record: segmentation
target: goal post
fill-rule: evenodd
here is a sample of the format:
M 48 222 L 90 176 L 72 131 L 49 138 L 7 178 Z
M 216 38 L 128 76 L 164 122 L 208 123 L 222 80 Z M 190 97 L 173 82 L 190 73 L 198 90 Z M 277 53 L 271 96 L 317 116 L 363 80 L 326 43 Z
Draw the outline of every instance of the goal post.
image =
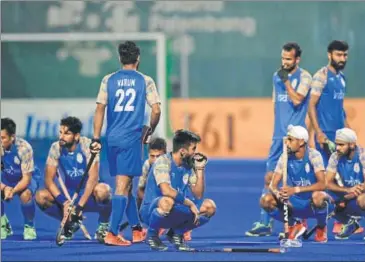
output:
M 167 87 L 167 63 L 166 59 L 168 50 L 167 49 L 167 40 L 164 33 L 156 32 L 118 33 L 77 33 L 72 32 L 68 33 L 3 33 L 1 36 L 1 43 L 14 42 L 68 42 L 77 41 L 81 42 L 94 41 L 101 41 L 105 42 L 112 41 L 125 41 L 129 40 L 134 41 L 154 41 L 156 44 L 156 76 L 155 80 L 161 99 L 161 118 L 156 130 L 157 135 L 167 138 L 170 128 L 168 124 L 168 101 L 167 94 L 168 96 Z M 105 72 L 106 75 L 109 72 Z M 98 83 L 94 84 L 98 86 Z

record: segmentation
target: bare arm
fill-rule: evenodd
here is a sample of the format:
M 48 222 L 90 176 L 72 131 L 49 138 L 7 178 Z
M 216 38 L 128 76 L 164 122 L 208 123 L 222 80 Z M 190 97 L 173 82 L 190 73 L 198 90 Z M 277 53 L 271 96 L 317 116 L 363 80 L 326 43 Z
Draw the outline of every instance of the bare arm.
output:
M 160 104 L 158 103 L 156 103 L 152 105 L 152 107 L 150 119 L 150 126 L 153 132 L 157 126 L 159 122 L 161 113 Z
M 21 179 L 13 189 L 13 194 L 17 194 L 17 193 L 21 192 L 27 188 L 31 181 L 32 175 L 31 173 L 24 173 L 26 174 L 22 174 L 22 178 Z
M 105 112 L 106 105 L 98 103 L 96 107 L 94 118 L 94 127 L 93 138 L 98 139 L 101 137 L 101 131 L 102 129 Z
M 335 181 L 335 179 L 336 173 L 327 171 L 326 174 L 326 179 L 327 189 L 334 192 L 348 193 L 348 189 L 344 187 L 339 186 Z
M 46 165 L 45 172 L 45 187 L 52 195 L 55 199 L 59 194 L 60 196 L 61 192 L 54 181 L 56 175 L 57 169 L 57 167 L 52 165 Z
M 192 192 L 195 198 L 200 199 L 202 199 L 204 195 L 205 189 L 205 169 L 201 170 L 196 170 L 194 175 L 192 176 L 196 176 L 196 183 L 191 183 L 190 186 Z
M 177 199 L 176 198 L 178 194 L 178 193 L 174 188 L 173 189 L 169 183 L 161 183 L 159 186 L 163 195 L 169 197 L 173 199 Z M 183 204 L 186 206 L 191 207 L 193 205 L 195 205 L 192 201 L 187 198 L 184 198 L 184 200 Z
M 16 194 L 26 189 L 31 182 L 32 176 L 33 171 L 34 173 L 34 167 L 33 150 L 31 146 L 27 142 L 23 142 L 19 148 L 18 147 L 19 152 L 18 150 L 19 157 L 21 161 L 21 167 L 22 177 L 21 179 L 13 189 L 13 194 Z
M 325 190 L 326 186 L 325 173 L 324 171 L 318 171 L 320 172 L 316 172 L 315 175 L 317 179 L 317 182 L 313 184 L 312 185 L 299 187 L 301 193 L 302 192 L 310 192 L 321 191 Z
M 300 105 L 305 97 L 302 95 L 296 92 L 291 85 L 290 81 L 288 79 L 284 84 L 285 86 L 290 99 L 293 103 L 296 106 Z
M 317 134 L 322 132 L 322 131 L 319 126 L 317 115 L 316 106 L 319 100 L 320 96 L 315 95 L 311 95 L 310 98 L 308 112 L 311 122 L 311 126 L 313 129 Z

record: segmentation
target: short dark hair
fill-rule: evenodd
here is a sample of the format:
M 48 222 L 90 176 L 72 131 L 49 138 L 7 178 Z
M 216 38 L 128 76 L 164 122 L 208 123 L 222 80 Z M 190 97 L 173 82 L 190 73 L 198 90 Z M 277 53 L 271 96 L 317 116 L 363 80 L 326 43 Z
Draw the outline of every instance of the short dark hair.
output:
M 182 148 L 186 148 L 187 149 L 191 144 L 192 143 L 199 143 L 201 140 L 200 136 L 188 130 L 180 129 L 175 132 L 173 139 L 173 152 L 176 152 Z
M 349 48 L 349 46 L 347 42 L 338 40 L 335 40 L 330 43 L 329 44 L 327 48 L 327 52 L 331 53 L 336 50 L 339 51 L 347 51 Z
M 1 130 L 6 130 L 7 132 L 10 136 L 15 135 L 16 131 L 16 125 L 14 121 L 12 119 L 8 118 L 1 118 Z
M 60 125 L 65 126 L 69 129 L 68 130 L 75 134 L 77 134 L 81 132 L 82 128 L 82 123 L 79 118 L 70 116 L 69 116 L 62 119 L 61 118 Z
M 138 58 L 140 55 L 140 50 L 139 48 L 134 42 L 130 41 L 126 41 L 125 43 L 121 43 L 118 48 L 119 56 L 120 56 L 120 60 L 123 65 L 134 64 L 137 62 Z
M 283 45 L 282 49 L 286 51 L 290 51 L 294 49 L 295 51 L 295 57 L 301 57 L 302 51 L 298 43 L 294 42 L 288 42 Z
M 167 145 L 165 140 L 162 138 L 157 137 L 153 139 L 152 139 L 149 144 L 149 150 L 158 150 L 162 151 L 166 153 L 167 149 Z

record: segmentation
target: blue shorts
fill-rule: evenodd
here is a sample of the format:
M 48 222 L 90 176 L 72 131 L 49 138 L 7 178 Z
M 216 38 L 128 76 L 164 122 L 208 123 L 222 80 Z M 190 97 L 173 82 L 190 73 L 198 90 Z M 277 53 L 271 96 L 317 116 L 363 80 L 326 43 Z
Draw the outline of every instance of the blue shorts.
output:
M 317 214 L 316 215 L 315 209 L 312 204 L 312 199 L 304 199 L 297 196 L 292 196 L 288 199 L 292 207 L 292 216 L 298 218 L 316 218 Z M 334 209 L 334 205 L 330 204 L 328 206 L 328 213 L 332 212 Z
M 323 159 L 324 165 L 324 167 L 327 167 L 330 155 L 329 157 L 328 153 L 325 150 L 321 148 L 319 142 L 318 144 L 317 139 L 315 139 L 315 146 L 317 151 L 319 151 Z M 335 132 L 325 132 L 325 134 L 330 141 L 334 142 L 335 140 Z
M 136 176 L 141 176 L 142 172 L 143 159 L 142 150 L 142 144 L 140 140 L 137 140 L 134 144 L 127 148 L 120 147 L 116 146 L 108 146 L 107 155 L 108 158 L 110 175 L 113 176 L 119 175 Z
M 274 172 L 275 169 L 278 161 L 280 157 L 283 152 L 283 140 L 281 139 L 273 139 L 271 145 L 269 154 L 266 165 L 266 172 Z
M 149 224 L 149 222 L 150 216 L 154 209 L 158 207 L 158 204 L 159 202 L 162 197 L 156 197 L 151 203 L 147 204 L 143 204 L 140 209 L 140 217 L 142 222 L 148 226 Z
M 37 181 L 36 180 L 32 178 L 29 185 L 28 184 L 27 189 L 31 190 L 32 196 L 34 196 L 37 190 L 39 185 Z M 17 183 L 13 184 L 15 183 L 10 183 L 4 179 L 3 178 L 1 182 L 3 183 L 7 186 L 9 186 L 14 187 Z

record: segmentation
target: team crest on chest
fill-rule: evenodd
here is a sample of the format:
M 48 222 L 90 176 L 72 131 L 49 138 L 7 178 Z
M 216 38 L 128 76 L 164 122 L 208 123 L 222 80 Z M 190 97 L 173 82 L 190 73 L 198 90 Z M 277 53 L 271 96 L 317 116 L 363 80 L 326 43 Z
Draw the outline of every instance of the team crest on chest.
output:
M 83 161 L 83 157 L 81 153 L 78 153 L 76 158 L 77 162 L 81 164 Z
M 346 85 L 346 83 L 343 77 L 341 77 L 341 82 L 344 88 Z
M 14 163 L 18 165 L 20 164 L 20 160 L 16 155 L 14 158 Z
M 310 171 L 310 167 L 309 163 L 306 163 L 305 168 L 306 173 L 309 173 Z
M 295 88 L 297 87 L 298 81 L 297 79 L 293 79 L 291 83 L 292 88 L 296 89 Z
M 188 182 L 189 178 L 189 174 L 185 174 L 183 177 L 183 183 L 186 185 Z
M 359 163 L 355 163 L 354 166 L 353 170 L 354 170 L 355 173 L 359 173 L 360 171 L 360 167 Z

